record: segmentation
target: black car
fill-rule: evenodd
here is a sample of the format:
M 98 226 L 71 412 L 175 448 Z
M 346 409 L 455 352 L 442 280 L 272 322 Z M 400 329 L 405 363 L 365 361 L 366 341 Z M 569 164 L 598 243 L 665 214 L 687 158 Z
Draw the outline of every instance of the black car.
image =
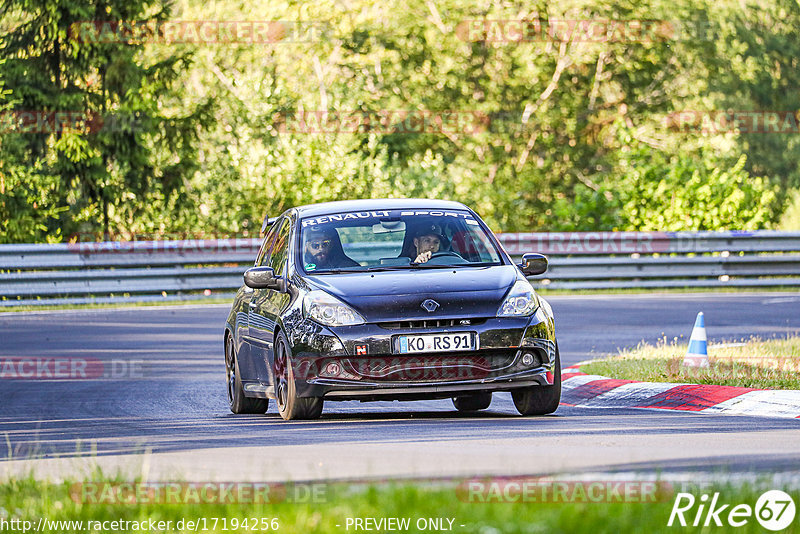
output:
M 225 325 L 224 340 L 228 398 L 233 413 L 265 413 L 270 399 L 275 399 L 281 416 L 286 420 L 319 418 L 325 400 L 411 400 L 451 398 L 459 411 L 476 411 L 489 407 L 493 392 L 510 392 L 517 410 L 524 415 L 542 415 L 557 410 L 561 393 L 560 363 L 552 308 L 537 294 L 525 276 L 544 273 L 548 260 L 540 254 L 524 254 L 521 266 L 514 263 L 479 216 L 461 203 L 418 199 L 381 199 L 335 202 L 292 208 L 264 225 L 270 227 L 253 266 L 244 273 L 244 284 L 237 294 Z

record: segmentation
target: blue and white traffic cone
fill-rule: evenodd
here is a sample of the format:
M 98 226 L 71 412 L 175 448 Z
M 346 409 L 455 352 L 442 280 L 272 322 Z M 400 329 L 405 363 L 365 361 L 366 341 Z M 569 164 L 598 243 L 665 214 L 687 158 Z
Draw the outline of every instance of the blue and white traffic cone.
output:
M 694 327 L 691 334 L 688 349 L 683 362 L 683 366 L 694 367 L 708 367 L 709 363 L 707 351 L 707 339 L 704 320 L 704 316 L 703 312 L 699 312 L 696 319 Z

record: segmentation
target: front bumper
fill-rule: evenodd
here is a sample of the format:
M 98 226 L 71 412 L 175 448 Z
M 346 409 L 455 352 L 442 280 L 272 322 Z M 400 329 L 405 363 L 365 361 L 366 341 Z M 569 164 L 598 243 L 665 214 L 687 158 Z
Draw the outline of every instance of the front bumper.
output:
M 517 388 L 553 384 L 556 359 L 555 331 L 553 317 L 540 308 L 533 316 L 520 318 L 477 318 L 452 320 L 430 321 L 367 324 L 349 327 L 326 328 L 316 325 L 314 329 L 303 328 L 293 341 L 293 366 L 298 396 L 303 397 L 322 397 L 332 400 L 405 400 L 447 398 L 470 393 L 493 391 L 510 391 Z M 395 336 L 445 333 L 450 332 L 471 332 L 476 336 L 477 347 L 475 351 L 397 354 L 393 340 Z

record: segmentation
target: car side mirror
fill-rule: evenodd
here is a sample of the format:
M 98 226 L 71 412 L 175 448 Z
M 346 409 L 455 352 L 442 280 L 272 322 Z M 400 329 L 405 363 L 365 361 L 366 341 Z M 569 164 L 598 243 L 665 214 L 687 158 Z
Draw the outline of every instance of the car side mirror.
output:
M 548 261 L 547 257 L 541 254 L 533 253 L 527 253 L 522 256 L 522 261 L 520 267 L 524 275 L 529 276 L 542 274 L 546 272 L 548 267 Z
M 253 267 L 244 272 L 243 276 L 245 285 L 254 289 L 273 289 L 281 291 L 285 291 L 285 281 L 281 278 L 275 276 L 273 268 L 269 267 Z

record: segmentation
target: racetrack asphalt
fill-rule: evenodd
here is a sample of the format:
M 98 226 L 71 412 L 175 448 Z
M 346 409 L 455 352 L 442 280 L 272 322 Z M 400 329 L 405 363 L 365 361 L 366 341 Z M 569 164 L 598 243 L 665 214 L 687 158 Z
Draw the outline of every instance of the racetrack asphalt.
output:
M 604 472 L 682 473 L 702 471 L 800 474 L 800 420 L 693 414 L 649 410 L 560 407 L 554 415 L 537 418 L 518 418 L 509 394 L 496 394 L 489 410 L 476 415 L 458 414 L 449 401 L 358 403 L 327 403 L 321 421 L 282 422 L 271 405 L 266 416 L 237 416 L 229 413 L 225 396 L 221 333 L 228 306 L 177 306 L 0 314 L 0 357 L 64 357 L 96 359 L 122 368 L 135 363 L 136 379 L 0 380 L 0 446 L 5 448 L 0 474 L 20 474 L 33 470 L 40 476 L 62 476 L 88 472 L 89 463 L 97 463 L 108 473 L 116 471 L 165 480 L 305 480 L 325 478 L 433 477 Z M 565 366 L 646 341 L 690 335 L 696 312 L 705 312 L 709 341 L 731 341 L 751 336 L 778 337 L 800 333 L 800 295 L 793 293 L 690 294 L 558 296 L 548 298 L 556 313 L 558 338 Z

